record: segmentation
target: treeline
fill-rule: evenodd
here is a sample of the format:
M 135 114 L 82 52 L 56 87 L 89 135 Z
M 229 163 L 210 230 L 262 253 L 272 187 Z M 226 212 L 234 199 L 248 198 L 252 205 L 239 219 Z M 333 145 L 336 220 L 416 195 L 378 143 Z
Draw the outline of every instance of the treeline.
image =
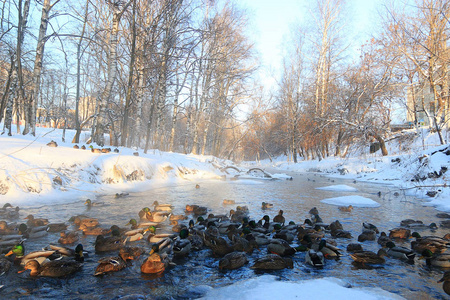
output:
M 111 144 L 189 153 L 213 154 L 219 156 L 230 153 L 234 147 L 232 139 L 235 130 L 240 124 L 236 119 L 236 108 L 249 94 L 247 82 L 256 66 L 252 45 L 244 33 L 247 21 L 244 12 L 228 1 L 174 0 L 99 0 L 75 1 L 53 0 L 35 1 L 27 0 L 5 0 L 2 7 L 1 34 L 2 81 L 1 117 L 4 122 L 4 133 L 12 134 L 12 119 L 23 121 L 22 134 L 35 134 L 36 122 L 50 122 L 55 126 L 75 128 L 78 133 L 73 141 L 78 144 L 81 130 L 92 130 L 92 141 L 104 146 L 106 133 L 111 137 Z M 42 11 L 39 24 L 32 24 L 31 12 Z M 35 31 L 37 25 L 39 35 L 36 42 Z
M 93 0 L 79 1 L 57 0 L 4 0 L 1 6 L 0 35 L 0 121 L 4 123 L 3 134 L 12 135 L 13 124 L 18 122 L 18 133 L 35 135 L 37 126 L 47 124 L 77 130 L 73 143 L 80 143 L 81 130 L 91 130 L 91 141 L 104 146 L 109 135 L 111 145 L 210 155 L 238 160 L 251 160 L 283 154 L 289 155 L 295 163 L 300 155 L 306 159 L 327 157 L 331 155 L 344 156 L 355 149 L 377 143 L 383 154 L 388 154 L 384 142 L 389 135 L 393 109 L 400 106 L 409 110 L 415 125 L 419 124 L 418 112 L 424 112 L 444 144 L 442 132 L 449 117 L 448 53 L 447 49 L 450 9 L 446 1 L 418 0 L 403 6 L 386 5 L 381 11 L 379 30 L 361 49 L 359 59 L 349 59 L 348 15 L 344 13 L 345 3 L 341 0 L 319 0 L 314 3 L 304 25 L 300 25 L 285 45 L 285 55 L 276 91 L 270 93 L 254 77 L 259 62 L 248 34 L 247 12 L 231 1 L 197 0 Z M 408 90 L 413 104 L 405 103 Z M 244 107 L 252 107 L 247 115 L 242 112 Z
M 439 135 L 441 144 L 446 143 L 444 131 L 448 132 L 450 116 L 449 83 L 449 57 L 450 2 L 443 0 L 388 1 L 371 16 L 378 20 L 375 33 L 359 48 L 360 56 L 356 59 L 348 57 L 351 47 L 349 29 L 356 24 L 351 23 L 352 15 L 348 13 L 348 4 L 341 0 L 323 0 L 316 1 L 307 20 L 295 30 L 291 36 L 284 59 L 283 70 L 273 108 L 269 111 L 264 105 L 253 109 L 254 120 L 250 126 L 253 130 L 247 134 L 244 152 L 252 157 L 270 157 L 282 154 L 287 155 L 296 163 L 299 156 L 305 159 L 322 158 L 332 155 L 343 157 L 357 151 L 380 150 L 382 155 L 388 155 L 384 140 L 392 136 L 391 125 L 394 113 L 403 110 L 403 120 L 408 113 L 408 125 L 416 128 L 424 124 Z

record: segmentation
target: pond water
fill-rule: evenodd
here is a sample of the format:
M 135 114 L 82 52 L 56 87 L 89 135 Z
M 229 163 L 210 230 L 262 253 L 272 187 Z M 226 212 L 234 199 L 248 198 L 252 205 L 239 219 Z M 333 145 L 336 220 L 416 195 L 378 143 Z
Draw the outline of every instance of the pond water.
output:
M 354 239 L 338 239 L 338 245 L 345 255 L 339 260 L 327 260 L 324 268 L 316 269 L 305 264 L 304 253 L 298 252 L 293 256 L 294 268 L 280 271 L 266 272 L 255 271 L 249 268 L 255 258 L 265 255 L 266 251 L 255 251 L 249 258 L 249 264 L 237 270 L 223 272 L 218 270 L 218 259 L 211 257 L 211 251 L 207 249 L 191 253 L 187 258 L 176 260 L 177 265 L 169 268 L 163 274 L 156 276 L 140 274 L 140 262 L 146 257 L 148 252 L 131 266 L 119 272 L 102 276 L 93 276 L 99 258 L 116 255 L 118 253 L 95 254 L 94 247 L 95 237 L 89 236 L 83 237 L 79 240 L 90 253 L 84 264 L 82 271 L 66 279 L 30 278 L 28 273 L 17 274 L 17 267 L 0 277 L 0 285 L 5 285 L 0 291 L 0 298 L 117 299 L 122 297 L 160 299 L 188 299 L 202 297 L 203 286 L 220 287 L 265 274 L 272 274 L 283 280 L 303 280 L 326 277 L 337 277 L 356 287 L 379 287 L 409 299 L 447 299 L 441 284 L 436 281 L 442 277 L 443 270 L 427 267 L 424 261 L 417 260 L 412 264 L 389 258 L 383 267 L 370 269 L 357 269 L 351 264 L 352 260 L 345 249 L 350 242 L 355 242 L 362 229 L 362 221 L 376 224 L 382 232 L 398 226 L 401 220 L 409 218 L 422 220 L 426 224 L 439 221 L 434 208 L 422 206 L 421 200 L 410 197 L 393 187 L 340 179 L 332 179 L 316 174 L 288 174 L 293 176 L 293 180 L 277 180 L 197 181 L 156 187 L 149 191 L 140 193 L 132 193 L 126 197 L 116 199 L 113 194 L 100 196 L 95 201 L 104 202 L 104 206 L 94 207 L 88 211 L 82 200 L 57 206 L 21 207 L 21 216 L 33 214 L 37 217 L 46 217 L 52 222 L 67 222 L 71 216 L 82 214 L 97 218 L 105 229 L 114 224 L 123 227 L 132 218 L 136 218 L 139 210 L 145 206 L 151 206 L 154 200 L 175 205 L 174 214 L 182 214 L 187 203 L 207 206 L 210 212 L 216 214 L 226 213 L 237 205 L 248 205 L 251 218 L 258 220 L 265 214 L 275 216 L 279 209 L 283 209 L 287 221 L 292 220 L 299 224 L 309 217 L 309 208 L 317 207 L 324 222 L 329 223 L 338 219 L 352 234 Z M 351 212 L 341 212 L 336 206 L 320 202 L 319 200 L 346 195 L 357 195 L 369 198 L 381 204 L 378 208 L 356 208 Z M 51 243 L 57 243 L 60 234 L 53 233 L 44 238 L 25 241 L 27 252 L 37 250 Z M 315 188 L 343 184 L 356 188 L 357 192 L 326 191 Z M 448 230 L 440 228 L 436 231 L 420 230 L 421 234 L 443 236 Z M 365 241 L 362 246 L 367 250 L 378 251 L 379 245 L 375 242 Z M 261 201 L 273 203 L 275 208 L 262 211 Z M 230 206 L 223 205 L 224 198 L 236 200 L 236 205 Z M 147 241 L 140 241 L 135 243 L 150 249 Z M 201 188 L 194 188 L 198 182 Z M 407 240 L 403 246 L 410 246 Z M 168 224 L 164 229 L 170 231 Z

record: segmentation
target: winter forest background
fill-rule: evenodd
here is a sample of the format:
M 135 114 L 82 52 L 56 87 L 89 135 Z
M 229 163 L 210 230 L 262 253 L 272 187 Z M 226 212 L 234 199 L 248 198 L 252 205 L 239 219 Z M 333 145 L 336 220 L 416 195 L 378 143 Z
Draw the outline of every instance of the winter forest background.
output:
M 398 133 L 400 129 L 426 127 L 437 133 L 441 144 L 447 143 L 449 114 L 450 3 L 445 0 L 385 1 L 374 14 L 379 14 L 371 37 L 355 51 L 351 33 L 352 3 L 341 0 L 306 1 L 305 18 L 299 21 L 285 39 L 282 64 L 274 86 L 267 86 L 258 74 L 260 59 L 249 34 L 250 14 L 238 1 L 204 0 L 79 0 L 3 0 L 0 9 L 0 120 L 4 125 L 1 134 L 35 134 L 37 127 L 53 127 L 78 130 L 72 143 L 96 143 L 102 146 L 111 145 L 187 153 L 210 155 L 237 161 L 262 159 L 285 155 L 295 162 L 299 159 L 319 159 L 331 156 L 345 157 L 364 149 L 389 154 L 384 142 L 395 138 L 406 148 L 411 135 Z M 83 129 L 91 132 L 89 140 L 80 140 Z M 404 112 L 400 119 L 394 117 L 394 111 Z

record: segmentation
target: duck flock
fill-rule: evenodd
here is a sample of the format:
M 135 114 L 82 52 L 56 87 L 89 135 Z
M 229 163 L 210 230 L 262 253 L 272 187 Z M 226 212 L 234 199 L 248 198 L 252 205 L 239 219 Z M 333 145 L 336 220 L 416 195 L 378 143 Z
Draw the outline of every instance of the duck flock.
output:
M 323 221 L 317 208 L 313 207 L 309 212 L 310 217 L 301 222 L 287 221 L 282 210 L 276 209 L 273 204 L 262 202 L 261 209 L 279 211 L 272 219 L 268 214 L 252 220 L 247 206 L 236 206 L 226 215 L 215 215 L 210 213 L 207 207 L 195 205 L 186 205 L 184 214 L 174 215 L 172 204 L 161 204 L 154 200 L 153 206 L 140 209 L 123 228 L 116 225 L 107 228 L 101 225 L 97 219 L 83 215 L 73 216 L 65 223 L 53 223 L 46 219 L 20 215 L 20 209 L 7 203 L 0 210 L 0 248 L 3 254 L 0 258 L 0 275 L 9 272 L 29 272 L 29 276 L 66 277 L 81 270 L 86 262 L 84 258 L 89 255 L 80 241 L 82 236 L 95 236 L 95 242 L 86 248 L 92 248 L 102 258 L 96 262 L 94 275 L 98 276 L 123 270 L 133 262 L 139 262 L 141 274 L 161 274 L 175 265 L 178 258 L 189 259 L 193 252 L 208 250 L 208 255 L 217 260 L 219 270 L 235 270 L 247 265 L 254 270 L 280 270 L 294 267 L 294 261 L 301 259 L 312 268 L 321 268 L 331 259 L 337 260 L 344 255 L 351 256 L 354 266 L 367 267 L 385 264 L 388 257 L 411 263 L 418 259 L 424 259 L 429 267 L 443 270 L 443 290 L 450 295 L 450 271 L 445 272 L 450 266 L 450 232 L 442 236 L 420 236 L 419 230 L 438 228 L 435 223 L 427 225 L 420 221 L 408 219 L 400 222 L 399 227 L 386 232 L 380 232 L 375 224 L 363 223 L 356 243 L 351 233 L 337 220 L 327 223 Z M 59 239 L 41 250 L 27 253 L 26 246 L 50 233 L 59 233 Z M 362 249 L 365 241 L 379 244 L 378 253 Z M 438 217 L 447 218 L 438 225 L 450 229 L 450 215 L 438 213 Z M 101 209 L 101 203 L 86 200 L 87 209 Z M 235 205 L 235 201 L 224 199 L 223 206 Z M 404 244 L 411 238 L 411 247 L 403 247 L 395 244 Z M 340 211 L 351 211 L 352 207 L 340 207 Z M 123 193 L 115 197 L 124 197 L 129 194 Z M 27 220 L 23 224 L 17 220 Z

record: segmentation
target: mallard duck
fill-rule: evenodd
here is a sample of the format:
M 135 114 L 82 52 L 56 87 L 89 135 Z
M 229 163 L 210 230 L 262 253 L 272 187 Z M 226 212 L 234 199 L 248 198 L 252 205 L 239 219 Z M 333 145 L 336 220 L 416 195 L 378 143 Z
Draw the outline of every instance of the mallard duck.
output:
M 314 225 L 318 223 L 323 223 L 323 221 L 321 217 L 317 214 L 315 216 L 314 214 L 311 218 L 311 220 Z
M 386 243 L 387 251 L 386 251 L 388 256 L 405 260 L 412 261 L 414 260 L 415 256 L 415 254 L 413 250 L 405 247 L 401 247 L 397 246 L 391 241 Z
M 203 237 L 198 234 L 199 233 L 193 232 L 195 233 L 190 233 L 187 239 L 191 242 L 191 249 L 197 250 L 201 250 L 203 248 L 204 244 L 204 242 Z
M 145 259 L 141 266 L 141 272 L 145 274 L 151 274 L 160 273 L 164 272 L 166 268 L 169 264 L 169 261 L 166 255 L 160 255 L 159 252 L 159 245 L 157 244 L 153 244 L 150 253 L 149 257 Z
M 92 202 L 92 200 L 91 199 L 87 199 L 84 204 L 86 205 L 88 209 L 89 209 L 95 206 L 95 207 L 104 205 L 104 202 Z
M 317 208 L 315 207 L 314 207 L 309 210 L 309 214 L 314 215 L 319 215 L 319 212 Z
M 51 250 L 56 251 L 62 255 L 68 257 L 74 257 L 75 261 L 83 262 L 84 261 L 84 257 L 88 256 L 88 252 L 85 251 L 82 244 L 78 244 L 75 248 L 76 249 L 72 249 L 65 247 L 50 244 L 49 246 L 44 249 L 45 250 Z
M 123 243 L 126 244 L 127 242 L 131 242 L 138 241 L 144 238 L 144 234 L 150 229 L 141 227 L 133 230 L 126 231 L 122 234 L 125 236 L 125 239 Z
M 44 237 L 48 235 L 48 229 L 46 225 L 42 226 L 37 226 L 29 228 L 26 224 L 23 223 L 19 225 L 18 232 L 20 234 L 25 238 L 30 239 L 36 239 Z
M 259 247 L 255 240 L 248 240 L 238 235 L 233 235 L 231 240 L 234 251 L 243 252 L 250 254 L 252 254 L 254 249 L 256 249 Z
M 178 237 L 174 240 L 173 247 L 173 252 L 175 256 L 184 256 L 188 255 L 191 250 L 191 243 L 189 239 L 187 239 L 189 235 L 189 232 L 187 228 L 184 228 L 180 230 L 179 237 Z
M 2 220 L 0 222 L 0 235 L 7 235 L 16 234 L 18 230 L 17 225 L 13 224 L 14 225 L 8 225 L 6 221 Z
M 324 257 L 323 253 L 319 251 L 315 251 L 314 249 L 309 249 L 306 254 L 305 257 L 305 262 L 315 267 L 323 267 L 324 265 Z
M 172 214 L 169 216 L 169 220 L 172 221 L 186 220 L 187 218 L 187 216 L 185 215 L 181 215 L 183 214 L 177 215 Z
M 125 197 L 129 195 L 129 193 L 125 192 L 120 192 L 122 193 L 117 193 L 115 194 L 115 198 L 120 198 Z
M 47 226 L 47 231 L 53 233 L 60 232 L 66 230 L 68 226 L 66 223 L 49 223 Z
M 103 236 L 105 235 L 98 235 L 95 242 L 95 251 L 100 253 L 101 252 L 117 251 L 118 250 L 123 246 L 122 239 L 120 236 L 115 235 L 108 237 Z
M 248 263 L 247 255 L 243 252 L 241 252 L 236 251 L 227 254 L 222 258 L 219 261 L 219 268 L 220 270 L 227 269 L 232 270 L 237 269 Z
M 416 238 L 416 240 L 411 242 L 411 248 L 415 250 L 417 252 L 421 253 L 426 249 L 430 250 L 433 253 L 441 253 L 445 252 L 450 245 L 450 242 L 447 240 L 439 237 L 429 236 L 421 237 L 419 233 L 415 232 L 413 232 L 412 236 Z
M 389 238 L 394 239 L 392 238 L 402 239 L 406 239 L 410 237 L 411 233 L 410 229 L 404 228 L 396 228 L 389 230 L 390 234 L 389 233 Z
M 40 218 L 36 218 L 32 215 L 30 214 L 24 219 L 27 219 L 27 226 L 32 227 L 40 226 L 44 226 L 48 224 L 50 224 L 49 223 L 48 219 Z
M 326 258 L 334 258 L 332 259 L 338 258 L 342 256 L 341 250 L 337 247 L 329 243 L 324 239 L 321 239 L 319 243 L 318 244 L 316 243 L 312 245 L 312 249 L 316 251 L 320 251 L 324 256 Z
M 260 207 L 264 210 L 265 209 L 273 208 L 274 205 L 271 203 L 262 202 L 262 206 Z
M 295 231 L 291 231 L 286 229 L 279 229 L 277 230 L 277 227 L 281 225 L 280 224 L 276 224 L 274 227 L 274 228 L 276 231 L 276 232 L 273 237 L 277 239 L 282 239 L 290 243 L 294 240 L 295 236 L 295 234 L 294 236 Z
M 419 220 L 407 219 L 405 219 L 400 222 L 400 226 L 403 227 L 407 226 L 411 224 L 422 224 L 423 226 L 423 222 Z
M 442 278 L 438 281 L 437 281 L 438 283 L 443 282 L 443 289 L 446 294 L 450 295 L 450 271 L 446 271 L 448 272 L 445 272 Z
M 295 248 L 291 247 L 288 242 L 285 241 L 280 239 L 272 239 L 268 245 L 267 246 L 267 252 L 270 254 L 276 254 L 282 256 L 286 256 L 295 254 L 297 252 Z
M 4 255 L 7 257 L 12 255 L 16 256 L 14 258 L 14 263 L 18 265 L 24 265 L 30 260 L 36 259 L 40 264 L 41 263 L 51 256 L 54 255 L 55 251 L 53 250 L 48 250 L 34 251 L 29 253 L 25 255 L 25 247 L 23 243 L 25 241 L 20 241 L 17 245 L 13 246 L 11 250 L 7 253 Z
M 358 243 L 351 243 L 349 244 L 348 244 L 346 249 L 348 253 L 349 252 L 356 252 L 363 251 L 362 245 Z
M 349 206 L 339 206 L 338 209 L 343 212 L 351 212 L 353 210 L 353 206 L 351 205 L 347 205 Z
M 331 234 L 334 238 L 348 238 L 348 239 L 352 238 L 352 236 L 350 232 L 349 231 L 341 230 L 335 230 L 337 231 L 332 231 Z
M 207 213 L 207 208 L 203 206 L 193 205 L 186 205 L 186 212 L 189 213 L 193 213 L 195 215 L 206 215 Z
M 0 276 L 8 272 L 12 265 L 12 262 L 5 257 L 3 256 L 4 257 L 0 257 Z
M 84 236 L 85 235 L 92 235 L 96 236 L 101 235 L 105 235 L 111 232 L 111 229 L 103 228 L 99 226 L 93 227 L 87 227 L 83 224 L 84 225 L 81 225 L 79 229 L 82 230 Z
M 282 257 L 278 255 L 274 254 L 269 254 L 265 256 L 255 260 L 253 265 L 250 267 L 251 269 L 272 270 L 279 270 L 287 268 L 293 268 L 293 262 L 291 258 L 286 257 Z
M 154 211 L 162 211 L 171 212 L 173 208 L 174 207 L 170 204 L 160 204 L 156 199 L 153 204 L 154 208 Z
M 321 230 L 320 227 L 310 228 L 304 229 L 306 228 L 300 227 L 297 230 L 297 237 L 299 241 L 306 241 L 307 244 L 313 240 L 324 238 L 325 234 L 323 231 L 319 231 Z M 305 239 L 306 235 L 308 237 Z M 309 238 L 310 240 L 307 239 Z
M 125 246 L 127 247 L 122 247 L 119 251 L 119 255 L 123 257 L 126 257 L 126 260 L 134 260 L 139 258 L 145 251 L 143 248 L 139 247 L 131 247 Z
M 374 224 L 366 222 L 363 222 L 363 229 L 366 229 L 376 231 L 374 232 L 378 234 L 379 232 L 378 228 Z
M 92 228 L 96 227 L 100 225 L 98 219 L 94 218 L 90 218 L 86 217 L 87 218 L 79 217 L 75 217 L 74 222 L 75 225 L 79 227 L 79 229 L 84 228 Z
M 160 223 L 161 223 L 168 219 L 169 213 L 156 211 L 157 212 L 148 212 L 146 215 L 146 219 L 151 222 Z
M 79 237 L 78 232 L 72 231 L 67 232 L 63 231 L 61 231 L 60 234 L 60 238 L 58 239 L 58 243 L 63 244 L 72 244 L 78 241 L 79 239 Z
M 146 228 L 148 228 L 150 226 L 156 226 L 159 224 L 155 222 L 151 222 L 147 221 L 148 222 L 142 222 L 138 223 L 136 219 L 130 219 L 130 221 L 126 224 L 124 225 L 131 225 L 131 229 Z
M 70 275 L 81 270 L 82 266 L 82 263 L 74 261 L 61 260 L 57 260 L 49 261 L 42 265 L 36 260 L 31 260 L 25 263 L 24 270 L 17 272 L 21 273 L 31 269 L 30 276 L 35 276 L 52 277 L 56 278 L 63 277 Z
M 175 237 L 175 234 L 171 233 L 166 233 L 156 234 L 156 227 L 154 226 L 149 226 L 144 230 L 144 234 L 145 232 L 149 232 L 147 239 L 150 243 L 157 243 L 167 238 L 171 238 Z
M 404 227 L 410 228 L 415 230 L 424 229 L 431 229 L 433 230 L 438 228 L 436 223 L 433 222 L 428 225 L 424 224 L 422 221 L 418 220 L 415 221 L 410 219 L 406 219 L 408 220 L 404 220 L 401 222 L 401 226 L 406 226 Z
M 388 242 L 392 241 L 387 235 L 385 232 L 381 232 L 379 237 L 377 241 L 377 243 L 381 245 L 383 247 L 385 247 Z
M 368 229 L 364 229 L 362 233 L 358 236 L 358 242 L 370 241 L 374 241 L 376 238 L 376 232 L 372 230 Z
M 224 238 L 220 237 L 208 236 L 203 232 L 203 237 L 205 245 L 210 248 L 215 256 L 222 257 L 229 253 L 233 252 L 234 250 L 232 246 L 228 244 L 228 243 Z
M 0 217 L 4 218 L 5 219 L 15 219 L 19 218 L 20 215 L 19 214 L 20 209 L 19 206 L 14 207 L 9 203 L 5 203 L 1 209 L 0 210 Z
M 425 258 L 426 260 L 427 265 L 430 265 L 443 268 L 450 268 L 450 254 L 433 254 L 433 252 L 428 249 L 424 249 L 421 254 L 422 254 L 421 258 Z
M 335 221 L 331 223 L 330 223 L 329 227 L 332 234 L 335 231 L 339 230 L 343 230 L 343 227 L 339 220 L 337 220 Z
M 244 219 L 244 218 L 248 218 L 248 212 L 247 212 L 243 210 L 237 210 L 231 209 L 230 212 L 230 217 L 229 217 L 231 222 L 238 223 L 242 223 Z
M 285 217 L 283 215 L 283 210 L 279 210 L 278 215 L 273 218 L 273 222 L 279 223 L 283 225 L 284 225 L 285 221 Z
M 270 223 L 270 217 L 268 215 L 264 215 L 260 221 L 260 222 L 264 221 L 264 223 L 262 223 L 262 228 L 266 229 L 266 232 L 272 232 L 273 230 L 273 224 Z
M 363 251 L 352 253 L 350 255 L 352 259 L 353 259 L 355 263 L 366 264 L 384 264 L 385 262 L 384 256 L 386 256 L 386 252 L 381 249 L 380 249 L 377 254 L 371 251 Z
M 134 257 L 130 255 L 126 252 L 122 252 L 117 256 L 111 257 L 107 257 L 103 258 L 98 261 L 99 265 L 96 268 L 94 275 L 96 276 L 101 275 L 106 273 L 119 271 L 123 269 L 127 266 L 127 259 L 133 259 Z

